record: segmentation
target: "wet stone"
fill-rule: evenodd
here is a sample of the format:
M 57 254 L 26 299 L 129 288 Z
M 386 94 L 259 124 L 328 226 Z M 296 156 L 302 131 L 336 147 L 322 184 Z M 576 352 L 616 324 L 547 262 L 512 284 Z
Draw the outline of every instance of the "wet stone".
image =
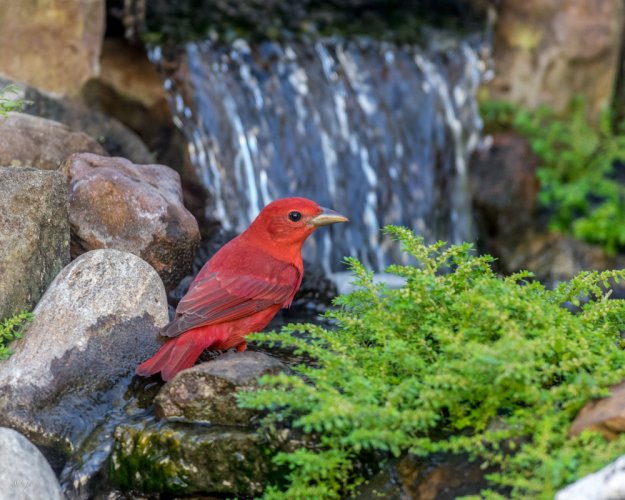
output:
M 158 332 L 168 321 L 165 291 L 158 275 L 147 263 L 132 254 L 111 250 L 99 250 L 85 254 L 64 268 L 51 284 L 33 312 L 34 318 L 20 340 L 12 342 L 13 355 L 0 363 L 0 424 L 17 429 L 38 445 L 48 447 L 63 454 L 80 443 L 102 414 L 98 408 L 106 399 L 105 393 L 159 347 Z
M 238 407 L 236 396 L 238 392 L 253 389 L 257 386 L 257 379 L 263 375 L 280 373 L 286 367 L 278 360 L 266 354 L 258 352 L 247 351 L 242 353 L 230 352 L 181 372 L 164 385 L 154 401 L 157 416 L 164 419 L 211 423 L 221 425 L 247 425 L 258 412 L 248 409 Z
M 122 425 L 116 429 L 108 469 L 109 478 L 113 484 L 122 489 L 150 493 L 185 494 L 209 493 L 235 495 L 258 495 L 263 489 L 271 469 L 270 450 L 255 431 L 170 423 L 154 423 L 147 426 Z

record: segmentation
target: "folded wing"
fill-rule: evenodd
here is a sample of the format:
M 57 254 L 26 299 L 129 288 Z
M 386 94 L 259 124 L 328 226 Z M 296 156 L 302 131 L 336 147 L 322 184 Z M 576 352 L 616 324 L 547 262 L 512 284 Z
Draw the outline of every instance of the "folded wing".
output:
M 300 283 L 300 274 L 297 268 L 287 264 L 270 276 L 264 277 L 249 275 L 235 275 L 218 272 L 209 273 L 192 283 L 191 288 L 177 306 L 177 317 L 161 331 L 161 336 L 176 337 L 189 329 L 232 321 L 252 315 L 276 304 L 288 305 Z

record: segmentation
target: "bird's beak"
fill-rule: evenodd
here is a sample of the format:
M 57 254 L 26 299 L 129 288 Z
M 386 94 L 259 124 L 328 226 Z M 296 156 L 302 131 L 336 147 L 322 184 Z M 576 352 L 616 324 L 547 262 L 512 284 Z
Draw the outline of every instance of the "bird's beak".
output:
M 321 213 L 310 220 L 310 224 L 316 227 L 328 225 L 341 222 L 348 222 L 349 219 L 333 210 L 326 208 L 321 207 L 322 211 Z

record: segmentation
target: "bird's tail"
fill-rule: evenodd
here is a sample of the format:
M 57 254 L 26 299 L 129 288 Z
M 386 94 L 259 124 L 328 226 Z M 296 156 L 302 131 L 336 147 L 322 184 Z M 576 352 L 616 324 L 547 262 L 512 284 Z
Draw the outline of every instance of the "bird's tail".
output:
M 203 351 L 207 346 L 194 335 L 189 332 L 176 338 L 167 341 L 159 350 L 156 354 L 141 364 L 136 369 L 136 374 L 143 376 L 149 376 L 161 372 L 162 379 L 166 381 L 171 379 L 179 372 L 192 366 Z

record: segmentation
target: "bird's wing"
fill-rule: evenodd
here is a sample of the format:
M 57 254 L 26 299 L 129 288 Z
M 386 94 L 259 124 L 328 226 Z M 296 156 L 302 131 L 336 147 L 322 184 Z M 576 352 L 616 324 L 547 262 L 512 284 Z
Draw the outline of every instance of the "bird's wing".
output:
M 267 278 L 249 275 L 229 275 L 218 272 L 210 273 L 193 283 L 189 291 L 180 302 L 177 308 L 177 317 L 161 331 L 161 335 L 169 337 L 175 337 L 190 329 L 205 326 L 236 320 L 253 314 L 274 305 L 288 303 L 292 297 L 296 288 L 300 281 L 300 274 L 297 268 L 291 265 L 286 265 L 282 270 Z

